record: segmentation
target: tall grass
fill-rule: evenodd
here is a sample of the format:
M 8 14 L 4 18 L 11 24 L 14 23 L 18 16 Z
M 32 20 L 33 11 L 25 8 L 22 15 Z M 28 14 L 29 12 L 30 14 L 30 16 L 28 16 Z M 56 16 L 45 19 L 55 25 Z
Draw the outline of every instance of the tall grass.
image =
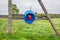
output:
M 8 19 L 6 18 L 0 18 L 1 21 L 0 22 L 1 23 L 0 26 L 0 40 L 60 40 L 60 37 L 59 36 L 55 36 L 55 33 L 52 28 L 48 20 L 35 20 L 33 24 L 27 24 L 23 21 L 25 20 L 12 20 L 12 34 L 10 36 L 8 33 Z M 60 18 L 55 18 L 53 19 L 52 19 L 55 24 L 57 27 L 55 27 L 59 30 L 57 31 L 60 31 L 60 26 L 59 28 L 60 24 L 60 20 L 59 22 Z

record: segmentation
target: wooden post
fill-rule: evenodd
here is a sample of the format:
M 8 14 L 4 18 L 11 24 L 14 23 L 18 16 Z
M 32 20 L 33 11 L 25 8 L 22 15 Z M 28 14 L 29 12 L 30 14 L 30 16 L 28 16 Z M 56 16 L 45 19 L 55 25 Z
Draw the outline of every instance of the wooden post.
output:
M 11 34 L 12 30 L 12 0 L 8 0 L 8 33 Z
M 59 36 L 60 35 L 58 31 L 55 26 L 55 25 L 52 21 L 49 15 L 48 14 L 48 13 L 44 5 L 41 0 L 38 0 L 38 1 L 42 8 L 49 21 L 52 27 L 56 34 L 57 35 Z

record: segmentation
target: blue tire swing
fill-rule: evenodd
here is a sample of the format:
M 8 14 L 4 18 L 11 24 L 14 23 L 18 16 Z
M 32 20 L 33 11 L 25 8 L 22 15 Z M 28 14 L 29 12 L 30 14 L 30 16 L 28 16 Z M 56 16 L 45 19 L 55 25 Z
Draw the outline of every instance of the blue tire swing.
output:
M 31 10 L 27 10 L 24 14 L 24 21 L 29 24 L 32 24 L 33 23 L 35 19 L 35 15 L 33 11 Z

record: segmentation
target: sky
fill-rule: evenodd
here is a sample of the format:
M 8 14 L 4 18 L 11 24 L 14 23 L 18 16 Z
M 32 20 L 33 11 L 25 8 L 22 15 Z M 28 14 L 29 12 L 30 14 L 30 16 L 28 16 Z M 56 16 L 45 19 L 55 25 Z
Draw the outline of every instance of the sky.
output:
M 43 11 L 37 0 L 12 0 L 12 3 L 15 4 L 16 4 L 20 11 L 19 13 L 22 14 L 26 13 L 24 12 L 30 9 L 30 5 L 31 6 L 31 10 L 35 11 L 33 12 L 43 13 Z M 59 13 L 60 15 L 60 0 L 42 0 L 42 1 L 44 4 L 46 8 L 49 13 L 57 13 L 58 14 Z M 8 15 L 8 0 L 0 0 L 0 15 Z

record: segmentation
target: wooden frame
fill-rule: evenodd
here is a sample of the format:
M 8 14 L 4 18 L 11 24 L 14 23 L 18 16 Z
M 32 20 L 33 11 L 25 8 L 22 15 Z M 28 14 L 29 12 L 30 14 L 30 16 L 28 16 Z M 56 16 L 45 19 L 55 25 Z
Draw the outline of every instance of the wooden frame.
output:
M 12 0 L 8 0 L 8 33 L 11 34 L 12 32 Z
M 8 29 L 8 33 L 11 34 L 12 30 L 12 0 L 8 0 L 8 15 L 9 13 L 8 18 L 9 18 L 8 21 L 8 27 L 9 25 Z M 38 0 L 38 1 L 42 8 L 49 21 L 52 27 L 56 34 L 56 35 L 60 35 L 60 34 L 56 28 L 54 23 L 52 21 L 49 15 L 48 14 L 48 13 L 44 5 L 41 0 Z
M 48 14 L 48 13 L 42 1 L 40 0 L 38 0 L 38 1 L 42 8 L 49 21 L 52 27 L 56 34 L 56 35 L 60 35 L 60 34 L 56 28 L 55 24 L 53 23 L 49 15 Z

